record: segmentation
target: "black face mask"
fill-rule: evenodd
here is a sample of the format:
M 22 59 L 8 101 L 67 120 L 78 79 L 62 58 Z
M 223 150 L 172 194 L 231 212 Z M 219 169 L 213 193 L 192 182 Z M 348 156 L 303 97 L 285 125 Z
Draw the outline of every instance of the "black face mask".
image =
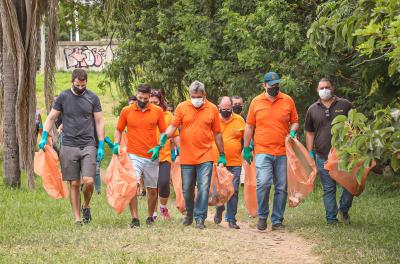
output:
M 233 111 L 225 110 L 220 110 L 220 113 L 223 118 L 229 118 L 231 116 L 232 112 Z
M 243 108 L 241 105 L 234 105 L 233 108 L 233 112 L 236 114 L 240 114 L 242 112 Z
M 138 100 L 137 103 L 140 108 L 143 109 L 145 108 L 148 102 L 145 102 Z
M 82 95 L 86 90 L 86 87 L 81 89 L 74 85 L 73 86 L 72 88 L 74 93 L 78 95 Z
M 272 88 L 267 88 L 267 92 L 271 97 L 275 97 L 279 92 L 279 87 L 274 87 Z

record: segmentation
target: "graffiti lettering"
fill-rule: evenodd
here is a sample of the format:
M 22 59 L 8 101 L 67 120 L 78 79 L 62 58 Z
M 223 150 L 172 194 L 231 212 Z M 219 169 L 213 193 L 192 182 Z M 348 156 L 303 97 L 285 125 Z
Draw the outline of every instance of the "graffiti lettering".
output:
M 72 68 L 82 68 L 97 67 L 101 67 L 106 57 L 105 49 L 101 48 L 102 49 L 92 48 L 90 49 L 86 46 L 79 46 L 81 47 L 69 48 L 64 48 L 64 56 L 67 69 Z

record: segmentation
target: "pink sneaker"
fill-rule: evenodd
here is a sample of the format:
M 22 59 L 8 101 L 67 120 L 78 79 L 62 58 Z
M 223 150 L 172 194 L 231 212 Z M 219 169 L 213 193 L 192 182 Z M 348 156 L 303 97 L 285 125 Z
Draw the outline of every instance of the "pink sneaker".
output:
M 164 220 L 169 220 L 170 218 L 169 211 L 168 213 L 168 208 L 165 207 L 165 208 L 160 207 L 160 211 L 161 215 L 162 216 Z

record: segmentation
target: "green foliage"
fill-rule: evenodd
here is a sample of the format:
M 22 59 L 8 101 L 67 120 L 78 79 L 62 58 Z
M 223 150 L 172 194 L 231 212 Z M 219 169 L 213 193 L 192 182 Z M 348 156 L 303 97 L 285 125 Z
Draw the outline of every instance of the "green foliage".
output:
M 138 82 L 147 82 L 166 91 L 167 99 L 176 103 L 187 97 L 187 87 L 195 78 L 205 83 L 209 99 L 214 101 L 222 95 L 242 95 L 248 101 L 263 90 L 260 85 L 263 74 L 271 69 L 283 75 L 283 91 L 297 98 L 296 103 L 304 110 L 315 98 L 315 83 L 321 76 L 330 72 L 330 66 L 319 60 L 309 45 L 305 34 L 311 23 L 319 1 L 283 1 L 279 0 L 259 1 L 239 1 L 235 0 L 203 1 L 178 0 L 180 1 L 127 1 L 104 1 L 103 9 L 107 15 L 107 25 L 121 42 L 113 62 L 107 69 L 107 73 L 113 81 L 117 82 L 122 94 L 132 93 Z
M 332 146 L 336 148 L 340 157 L 339 169 L 350 171 L 356 166 L 360 164 L 362 169 L 359 170 L 357 177 L 360 183 L 363 170 L 371 165 L 373 160 L 391 160 L 391 167 L 397 172 L 400 168 L 399 163 L 400 155 L 400 112 L 399 108 L 392 108 L 388 107 L 386 108 L 374 111 L 373 116 L 373 120 L 368 119 L 365 115 L 352 108 L 347 117 L 342 115 L 336 117 L 332 122 Z
M 317 18 L 310 27 L 307 33 L 311 45 L 320 58 L 325 58 L 328 62 L 338 60 L 340 65 L 334 74 L 339 80 L 339 84 L 353 87 L 347 96 L 355 100 L 355 105 L 369 116 L 372 116 L 371 108 L 384 107 L 400 95 L 400 43 L 398 37 L 400 33 L 400 2 L 396 0 L 335 0 L 319 5 L 317 12 Z

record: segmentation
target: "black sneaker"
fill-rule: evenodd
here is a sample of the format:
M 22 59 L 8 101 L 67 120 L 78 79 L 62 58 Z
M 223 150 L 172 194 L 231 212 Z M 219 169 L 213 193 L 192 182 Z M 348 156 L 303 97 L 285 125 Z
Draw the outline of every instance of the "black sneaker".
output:
M 146 195 L 146 191 L 144 189 L 141 194 L 140 195 L 140 196 L 145 197 Z
M 154 223 L 154 219 L 153 216 L 151 216 L 146 219 L 146 224 L 150 226 L 151 225 Z
M 222 214 L 224 210 L 224 207 L 217 207 L 215 216 L 214 217 L 214 223 L 216 224 L 220 224 L 222 220 Z
M 347 225 L 350 224 L 350 217 L 348 213 L 344 213 L 344 212 L 339 210 L 339 218 L 340 222 L 342 222 Z
M 196 219 L 196 228 L 197 228 L 202 230 L 206 228 L 204 224 L 204 221 L 201 220 L 197 221 Z
M 181 223 L 185 226 L 187 226 L 192 225 L 193 221 L 193 217 L 191 216 L 185 216 L 183 222 Z
M 130 225 L 130 228 L 136 228 L 140 227 L 140 222 L 138 218 L 133 218 Z
M 258 219 L 257 228 L 258 230 L 262 231 L 267 229 L 267 223 L 266 219 Z
M 272 225 L 272 230 L 282 230 L 286 227 L 281 223 L 276 224 Z
M 92 220 L 90 208 L 83 208 L 82 206 L 81 210 L 83 218 L 82 219 L 83 223 L 86 224 L 90 223 L 91 219 Z
M 238 223 L 231 221 L 233 222 L 229 222 L 229 228 L 234 229 L 240 229 L 240 227 L 236 224 Z

